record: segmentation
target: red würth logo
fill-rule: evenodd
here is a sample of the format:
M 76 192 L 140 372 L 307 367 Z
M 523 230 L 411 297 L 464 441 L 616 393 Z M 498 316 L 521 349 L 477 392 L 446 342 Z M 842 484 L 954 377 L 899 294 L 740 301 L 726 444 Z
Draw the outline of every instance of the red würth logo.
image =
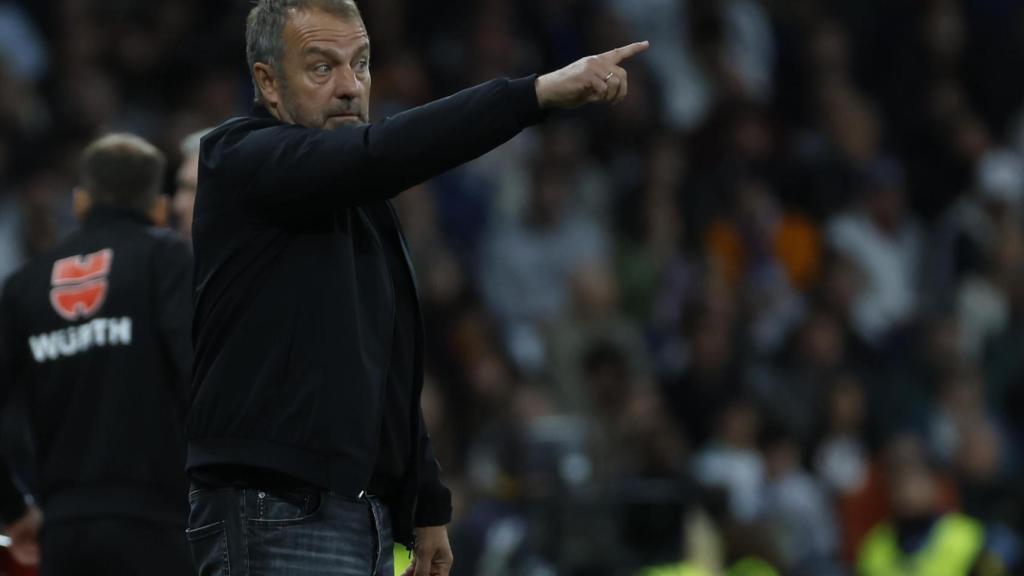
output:
M 72 321 L 88 318 L 96 314 L 106 299 L 108 288 L 107 277 L 110 271 L 114 252 L 109 248 L 94 253 L 82 256 L 73 256 L 56 261 L 52 273 L 50 297 L 51 304 L 59 315 L 67 320 Z

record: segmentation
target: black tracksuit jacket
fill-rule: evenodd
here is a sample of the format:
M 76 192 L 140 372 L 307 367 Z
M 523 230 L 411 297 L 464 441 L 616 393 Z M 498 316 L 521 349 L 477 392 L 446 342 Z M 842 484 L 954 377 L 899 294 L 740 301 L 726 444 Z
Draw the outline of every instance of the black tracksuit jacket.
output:
M 135 518 L 184 528 L 187 509 L 184 426 L 189 394 L 191 354 L 191 249 L 168 231 L 152 227 L 140 214 L 96 204 L 81 227 L 51 251 L 32 260 L 7 280 L 0 303 L 0 399 L 4 400 L 13 385 L 25 385 L 36 463 L 34 492 L 48 523 L 87 518 Z M 0 511 L 8 522 L 22 510 L 21 496 L 7 489 L 0 501 Z
M 327 131 L 279 122 L 258 106 L 249 117 L 231 119 L 202 139 L 193 239 L 196 254 L 193 393 L 187 428 L 189 469 L 242 466 L 267 469 L 352 497 L 367 489 L 374 474 L 383 419 L 394 334 L 413 340 L 415 349 L 409 399 L 410 455 L 399 492 L 390 502 L 396 541 L 411 543 L 413 526 L 446 525 L 451 515 L 450 492 L 443 486 L 419 407 L 422 384 L 422 324 L 415 287 L 413 325 L 396 325 L 394 278 L 403 271 L 389 269 L 385 244 L 405 246 L 398 225 L 379 226 L 379 214 L 394 216 L 387 201 L 404 190 L 493 149 L 542 118 L 532 78 L 495 80 L 375 123 Z

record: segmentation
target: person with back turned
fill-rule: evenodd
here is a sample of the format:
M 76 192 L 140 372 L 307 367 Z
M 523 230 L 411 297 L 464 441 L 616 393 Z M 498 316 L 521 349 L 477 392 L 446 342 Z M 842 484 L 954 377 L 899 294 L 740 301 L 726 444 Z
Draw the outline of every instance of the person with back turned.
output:
M 453 560 L 445 527 L 451 516 L 450 492 L 443 486 L 419 406 L 423 377 L 423 330 L 416 284 L 399 223 L 389 200 L 404 190 L 493 149 L 541 119 L 547 109 L 621 100 L 627 93 L 627 77 L 619 62 L 647 48 L 643 42 L 587 58 L 546 76 L 494 80 L 383 120 L 369 123 L 370 42 L 358 9 L 352 0 L 260 0 L 250 13 L 247 28 L 247 54 L 257 100 L 249 116 L 229 120 L 203 137 L 192 233 L 196 260 L 193 398 L 188 420 L 188 470 L 193 483 L 188 535 L 200 574 L 267 575 L 379 575 L 392 573 L 392 542 L 399 541 L 414 551 L 411 574 L 447 576 Z
M 191 254 L 188 246 L 169 231 L 153 226 L 164 221 L 167 206 L 160 192 L 165 163 L 162 153 L 139 137 L 116 134 L 103 137 L 87 147 L 82 155 L 81 184 L 74 192 L 74 209 L 83 226 L 52 250 L 32 260 L 10 277 L 0 298 L 0 395 L 4 400 L 13 385 L 24 385 L 35 457 L 33 494 L 43 514 L 23 513 L 25 500 L 6 483 L 0 484 L 0 514 L 13 523 L 8 531 L 21 561 L 43 521 L 40 549 L 42 575 L 186 575 L 194 572 L 184 532 L 187 508 L 184 429 L 191 359 Z

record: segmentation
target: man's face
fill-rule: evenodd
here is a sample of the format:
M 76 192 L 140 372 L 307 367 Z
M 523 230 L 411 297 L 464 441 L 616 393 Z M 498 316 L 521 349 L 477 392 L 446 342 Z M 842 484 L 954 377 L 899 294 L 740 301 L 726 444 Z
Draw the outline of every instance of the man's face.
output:
M 276 110 L 281 120 L 314 128 L 333 129 L 345 124 L 368 123 L 371 80 L 369 68 L 370 49 L 368 36 L 362 22 L 357 19 L 346 19 L 317 9 L 293 11 L 283 31 L 284 49 L 273 91 L 264 91 L 264 97 L 269 106 Z

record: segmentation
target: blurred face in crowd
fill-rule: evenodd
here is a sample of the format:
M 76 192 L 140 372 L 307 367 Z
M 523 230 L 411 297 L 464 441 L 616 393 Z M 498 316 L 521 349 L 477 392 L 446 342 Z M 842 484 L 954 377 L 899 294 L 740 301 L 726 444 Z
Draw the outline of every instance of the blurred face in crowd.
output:
M 755 446 L 760 428 L 760 417 L 754 406 L 744 401 L 736 401 L 725 408 L 718 418 L 718 436 L 720 441 L 727 445 L 738 448 L 751 448 Z
M 621 445 L 630 453 L 627 458 L 634 470 L 642 474 L 672 474 L 679 469 L 680 461 L 685 455 L 686 445 L 667 412 L 657 393 L 649 387 L 637 387 L 627 391 L 622 400 L 621 412 L 617 433 L 623 441 Z
M 978 118 L 970 114 L 965 114 L 955 121 L 952 136 L 954 148 L 961 161 L 968 165 L 972 165 L 978 161 L 991 146 L 991 136 L 983 122 Z
M 800 335 L 800 351 L 803 361 L 811 367 L 818 369 L 828 369 L 833 368 L 843 361 L 845 349 L 845 339 L 840 319 L 828 312 L 823 311 L 813 314 L 803 326 Z
M 622 409 L 632 387 L 631 375 L 626 359 L 619 353 L 606 352 L 597 357 L 590 360 L 584 370 L 594 404 L 603 414 L 613 414 Z
M 819 98 L 824 116 L 824 126 L 833 144 L 843 157 L 856 164 L 867 162 L 877 155 L 880 135 L 879 119 L 863 96 L 846 80 L 841 77 L 830 77 L 822 81 Z
M 845 373 L 839 375 L 833 380 L 828 401 L 829 424 L 833 431 L 841 434 L 848 433 L 856 433 L 861 429 L 865 414 L 865 400 L 862 384 L 853 374 Z
M 956 464 L 959 472 L 969 480 L 975 482 L 983 482 L 994 481 L 999 477 L 1003 461 L 1003 441 L 995 427 L 990 421 L 982 420 L 967 425 L 962 433 L 962 439 L 956 455 Z
M 369 121 L 369 103 L 371 80 L 369 65 L 370 51 L 369 38 L 362 21 L 356 18 L 345 18 L 317 9 L 294 11 L 283 29 L 283 53 L 277 70 L 265 63 L 255 63 L 254 72 L 263 95 L 263 99 L 271 113 L 283 121 L 313 128 L 333 129 L 346 124 L 361 124 Z
M 890 502 L 894 516 L 899 519 L 917 519 L 930 516 L 938 510 L 939 500 L 939 489 L 937 480 L 926 462 L 923 448 L 915 436 L 906 435 L 892 438 L 886 447 L 886 469 Z
M 849 43 L 845 33 L 841 26 L 833 22 L 826 22 L 821 25 L 812 38 L 809 54 L 811 65 L 820 74 L 825 74 L 843 71 L 847 66 L 849 58 Z
M 737 192 L 738 214 L 745 231 L 761 244 L 773 242 L 776 227 L 780 219 L 780 209 L 767 184 L 759 179 L 748 179 L 738 184 Z
M 963 420 L 971 420 L 983 416 L 986 408 L 982 382 L 978 374 L 964 371 L 964 373 L 951 375 L 942 385 L 939 402 L 953 415 Z
M 171 208 L 176 222 L 176 226 L 180 234 L 186 238 L 191 238 L 192 219 L 198 178 L 198 155 L 193 154 L 184 158 L 176 176 L 176 190 Z
M 699 372 L 712 373 L 723 368 L 730 362 L 732 355 L 732 332 L 729 320 L 719 313 L 707 312 L 697 321 L 696 329 L 691 333 L 694 370 Z
M 928 50 L 940 60 L 953 61 L 963 52 L 966 42 L 966 31 L 963 15 L 956 2 L 932 2 L 925 19 L 925 40 Z
M 744 157 L 759 160 L 768 158 L 773 151 L 774 145 L 771 129 L 764 117 L 754 110 L 745 110 L 735 121 L 732 127 L 732 135 L 733 146 L 737 153 Z
M 932 473 L 924 466 L 907 466 L 898 468 L 890 482 L 890 499 L 894 515 L 900 519 L 914 519 L 926 517 L 937 512 L 938 496 L 938 487 Z
M 826 303 L 833 309 L 845 315 L 849 314 L 855 300 L 863 288 L 864 278 L 855 265 L 850 261 L 839 256 L 833 256 L 828 263 L 823 284 Z
M 925 358 L 930 368 L 939 374 L 955 373 L 959 361 L 961 357 L 960 350 L 961 334 L 956 319 L 950 316 L 936 318 L 927 328 L 926 337 L 923 341 Z
M 556 226 L 561 221 L 565 201 L 569 190 L 569 175 L 560 167 L 546 163 L 538 168 L 530 200 L 530 219 L 533 224 L 541 228 Z
M 572 287 L 573 305 L 578 315 L 582 318 L 598 318 L 614 313 L 619 301 L 619 288 L 614 275 L 607 264 L 598 262 L 589 262 L 574 271 L 572 277 Z
M 776 479 L 781 478 L 790 473 L 799 469 L 800 465 L 800 448 L 796 441 L 790 438 L 784 438 L 773 443 L 766 449 L 766 468 L 769 476 Z
M 902 221 L 904 213 L 904 196 L 902 188 L 896 185 L 886 184 L 869 191 L 867 205 L 868 211 L 879 227 L 886 231 L 891 232 L 897 230 Z

